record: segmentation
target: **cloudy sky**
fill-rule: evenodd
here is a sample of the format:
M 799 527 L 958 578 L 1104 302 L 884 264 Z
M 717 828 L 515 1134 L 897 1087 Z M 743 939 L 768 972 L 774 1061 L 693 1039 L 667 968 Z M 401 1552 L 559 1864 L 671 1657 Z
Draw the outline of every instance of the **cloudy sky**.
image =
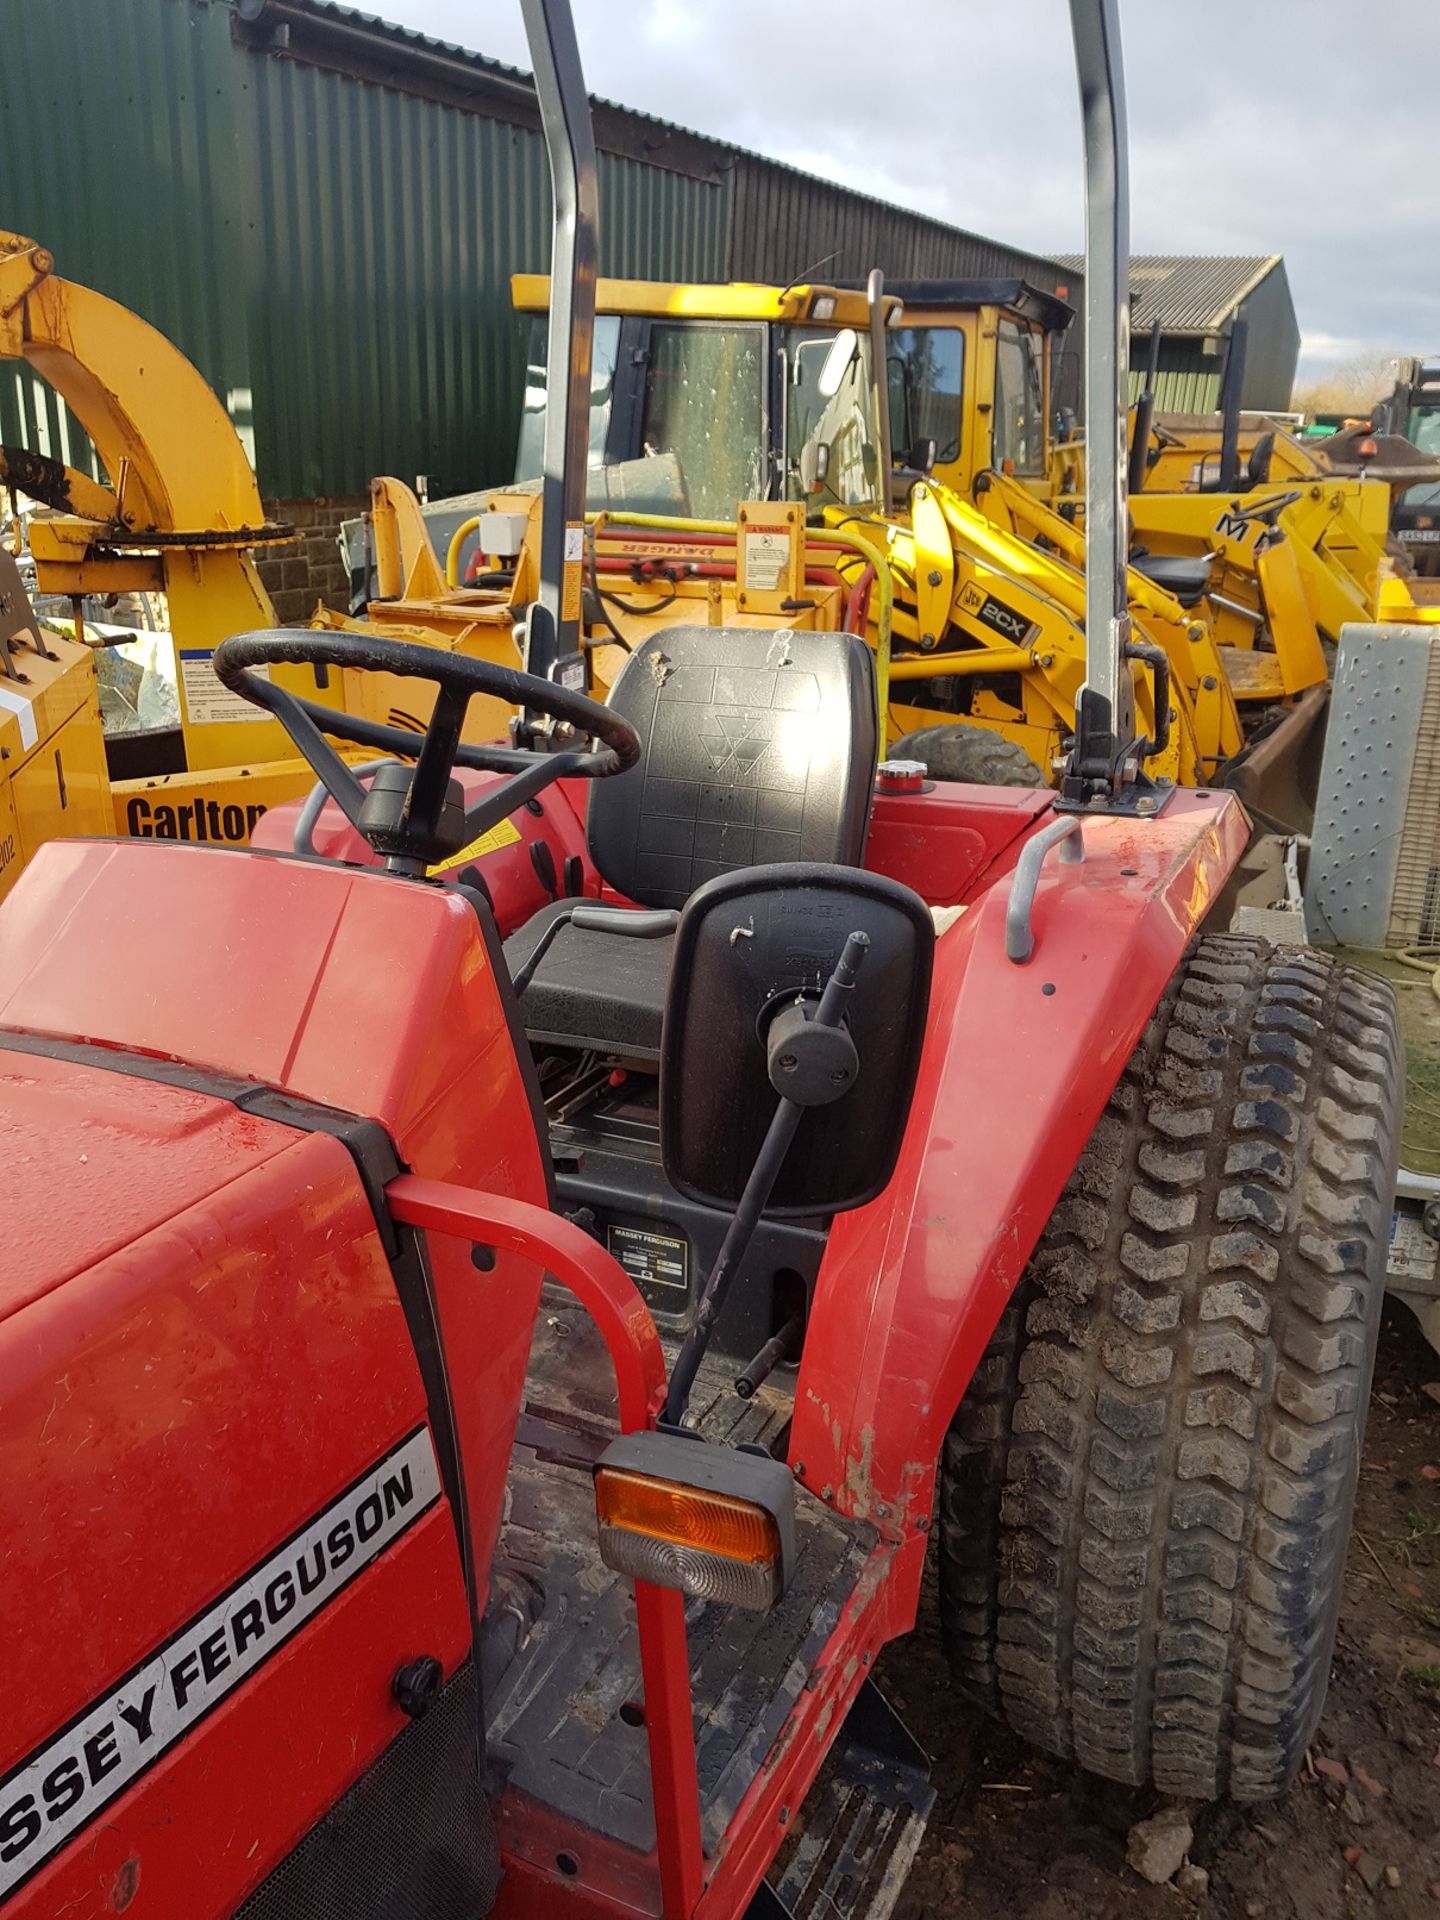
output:
M 1284 254 L 1303 334 L 1302 379 L 1365 354 L 1440 350 L 1440 178 L 1432 154 L 1440 106 L 1440 0 L 1121 0 L 1131 135 L 1132 247 L 1135 252 Z M 1080 137 L 1065 0 L 910 0 L 905 10 L 847 0 L 826 7 L 754 0 L 572 0 L 591 92 L 784 160 L 825 177 L 1037 252 L 1078 249 L 1082 228 Z M 383 16 L 528 68 L 517 0 L 368 0 Z

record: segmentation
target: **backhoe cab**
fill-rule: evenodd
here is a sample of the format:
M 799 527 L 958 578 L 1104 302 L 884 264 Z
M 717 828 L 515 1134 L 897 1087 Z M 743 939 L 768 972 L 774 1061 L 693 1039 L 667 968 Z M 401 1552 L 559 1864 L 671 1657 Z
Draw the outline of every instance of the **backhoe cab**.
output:
M 1430 463 L 1440 463 L 1440 358 L 1413 357 L 1400 361 L 1398 378 L 1392 392 L 1373 409 L 1371 424 L 1376 434 L 1402 437 Z M 1440 478 L 1433 474 L 1412 477 L 1410 485 L 1397 485 L 1391 522 L 1394 534 L 1420 575 L 1430 577 L 1440 574 Z
M 1155 783 L 1135 706 L 1123 542 L 1125 139 L 1115 0 L 1070 0 L 1088 160 L 1088 526 L 1083 663 L 1060 794 L 927 780 L 916 766 L 883 767 L 885 649 L 776 603 L 767 629 L 707 614 L 637 636 L 600 703 L 569 681 L 580 628 L 597 178 L 587 96 L 564 0 L 524 0 L 556 196 L 542 529 L 524 632 L 526 669 L 366 631 L 255 630 L 215 649 L 218 684 L 282 731 L 319 786 L 286 833 L 272 810 L 249 850 L 79 838 L 42 846 L 0 909 L 0 1137 L 11 1173 L 1 1290 L 0 1897 L 8 1920 L 103 1920 L 140 1902 L 154 1920 L 754 1920 L 800 1914 L 889 1920 L 934 1801 L 925 1759 L 871 1679 L 883 1645 L 913 1627 L 933 1539 L 944 1642 L 961 1688 L 1037 1743 L 1104 1777 L 1190 1798 L 1272 1796 L 1300 1767 L 1324 1703 L 1383 1285 L 1400 1071 L 1389 992 L 1316 953 L 1212 934 L 1205 924 L 1249 833 L 1234 796 Z M 424 693 L 422 733 L 324 701 L 339 680 Z M 838 326 L 820 359 L 815 410 L 844 393 L 856 350 Z M 522 716 L 505 737 L 476 741 L 467 722 L 486 701 Z M 830 524 L 813 529 L 821 577 L 850 551 Z M 805 526 L 803 501 L 772 501 L 760 532 Z
M 1015 477 L 1024 487 L 1050 500 L 1078 493 L 1080 470 L 1063 450 L 1076 437 L 1079 388 L 1077 356 L 1064 343 L 1075 312 L 1065 299 L 1020 280 L 886 282 L 886 289 L 902 302 L 902 314 L 887 336 L 887 373 L 895 461 L 902 474 L 932 478 L 971 499 L 979 476 L 992 470 Z
M 600 280 L 596 289 L 597 314 L 591 380 L 586 477 L 586 508 L 714 519 L 733 516 L 737 501 L 766 498 L 802 501 L 813 518 L 826 506 L 871 506 L 879 497 L 880 432 L 872 386 L 867 303 L 863 294 L 801 284 L 780 291 L 754 286 L 688 287 L 659 283 Z M 512 304 L 526 319 L 526 381 L 515 477 L 521 483 L 538 480 L 543 466 L 549 280 L 520 274 L 512 280 Z M 885 316 L 898 315 L 898 303 L 886 300 Z

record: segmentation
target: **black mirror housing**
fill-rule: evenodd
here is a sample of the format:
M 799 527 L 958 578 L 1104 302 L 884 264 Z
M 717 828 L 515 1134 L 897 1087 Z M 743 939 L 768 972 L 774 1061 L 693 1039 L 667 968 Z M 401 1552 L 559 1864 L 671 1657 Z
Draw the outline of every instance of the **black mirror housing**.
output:
M 765 1210 L 773 1218 L 811 1217 L 863 1206 L 887 1185 L 902 1145 L 926 1023 L 935 937 L 930 911 L 913 891 L 883 876 L 840 866 L 781 864 L 724 875 L 697 890 L 681 914 L 661 1046 L 661 1146 L 667 1177 L 687 1197 L 723 1210 L 736 1206 L 788 1081 L 836 1077 L 831 1099 L 817 1081 L 801 1098 L 806 1110 Z M 814 1050 L 806 1046 L 800 1007 L 817 1000 L 855 932 L 869 942 L 839 1037 Z
M 799 476 L 802 493 L 812 495 L 823 490 L 828 476 L 830 463 L 830 447 L 828 442 L 811 440 L 802 447 L 799 458 Z

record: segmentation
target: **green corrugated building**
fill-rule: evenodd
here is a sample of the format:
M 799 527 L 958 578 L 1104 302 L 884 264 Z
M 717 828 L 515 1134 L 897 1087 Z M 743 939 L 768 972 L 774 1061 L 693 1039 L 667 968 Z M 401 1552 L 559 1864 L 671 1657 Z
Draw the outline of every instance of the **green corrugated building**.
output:
M 284 618 L 312 597 L 314 564 L 330 555 L 329 526 L 381 471 L 450 492 L 509 477 L 514 457 L 522 381 L 521 332 L 509 308 L 509 275 L 548 267 L 551 217 L 548 172 L 530 75 L 325 0 L 40 0 L 6 9 L 5 114 L 0 119 L 0 223 L 49 247 L 60 274 L 108 293 L 158 326 L 198 365 L 249 442 L 264 495 L 313 529 L 305 563 L 287 554 L 272 582 Z M 1053 264 L 620 106 L 595 101 L 604 274 L 698 280 L 798 278 L 826 256 L 825 277 L 856 278 L 877 264 L 895 278 L 1019 273 L 1047 288 L 1077 281 Z M 21 369 L 0 366 L 0 438 L 75 457 L 82 450 L 54 400 Z
M 1282 256 L 1266 256 L 1131 256 L 1129 277 L 1131 309 L 1130 394 L 1134 400 L 1142 387 L 1152 325 L 1158 320 L 1161 330 L 1156 410 L 1171 413 L 1215 413 L 1234 320 L 1246 320 L 1247 337 L 1241 407 L 1258 411 L 1288 411 L 1298 359 L 1300 333 Z M 1056 262 L 1069 272 L 1083 269 L 1082 255 L 1059 255 Z

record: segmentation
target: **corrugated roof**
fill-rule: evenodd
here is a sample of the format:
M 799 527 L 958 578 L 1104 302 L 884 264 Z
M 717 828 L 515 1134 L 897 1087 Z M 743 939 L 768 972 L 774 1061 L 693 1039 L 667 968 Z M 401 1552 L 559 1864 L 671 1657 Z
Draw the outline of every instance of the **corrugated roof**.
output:
M 1147 331 L 1158 318 L 1164 332 L 1204 334 L 1219 331 L 1246 297 L 1282 261 L 1279 254 L 1268 256 L 1130 256 L 1131 326 L 1135 333 Z M 1075 272 L 1084 269 L 1083 255 L 1060 254 L 1053 256 L 1057 263 Z
M 526 70 L 334 0 L 271 0 L 272 9 L 292 8 L 298 13 L 354 31 L 363 31 L 378 40 L 420 56 L 457 63 L 504 91 L 533 96 L 533 75 Z M 1015 259 L 1050 264 L 1049 256 L 1018 249 L 916 210 L 902 207 L 839 182 L 830 181 L 763 154 L 595 94 L 591 104 L 642 126 L 704 144 L 721 156 L 758 162 L 799 182 L 822 185 L 859 203 L 924 224 L 936 231 L 1004 251 Z M 644 156 L 651 165 L 666 166 L 665 155 L 660 150 Z M 1083 271 L 1083 259 L 1070 270 Z M 723 158 L 722 171 L 730 171 Z

